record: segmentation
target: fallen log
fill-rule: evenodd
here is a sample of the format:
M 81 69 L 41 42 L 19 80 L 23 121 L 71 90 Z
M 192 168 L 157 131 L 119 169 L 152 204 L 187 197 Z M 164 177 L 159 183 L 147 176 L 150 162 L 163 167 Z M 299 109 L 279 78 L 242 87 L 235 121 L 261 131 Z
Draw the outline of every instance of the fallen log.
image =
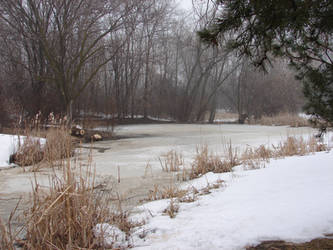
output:
M 79 126 L 75 126 L 71 128 L 71 135 L 73 136 L 80 137 L 84 137 L 86 133 L 86 131 L 80 127 Z

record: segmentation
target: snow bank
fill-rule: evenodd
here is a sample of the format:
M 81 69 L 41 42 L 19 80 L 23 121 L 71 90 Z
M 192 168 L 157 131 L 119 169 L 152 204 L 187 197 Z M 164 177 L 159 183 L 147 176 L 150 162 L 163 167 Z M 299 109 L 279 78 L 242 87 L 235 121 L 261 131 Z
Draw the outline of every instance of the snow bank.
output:
M 117 227 L 106 223 L 101 223 L 103 224 L 97 224 L 94 229 L 94 233 L 97 238 L 103 240 L 102 245 L 105 246 L 109 246 L 115 248 L 125 248 L 127 245 L 126 238 L 126 234 Z
M 24 136 L 19 137 L 16 135 L 14 135 L 0 134 L 0 169 L 2 168 L 6 168 L 11 165 L 9 163 L 9 158 L 11 154 L 15 153 L 18 147 L 19 138 L 21 141 L 21 143 L 23 143 L 26 137 Z M 41 140 L 40 141 L 42 145 L 45 143 L 45 139 L 39 138 L 35 138 L 39 140 Z
M 14 153 L 18 140 L 17 136 L 8 135 L 2 134 L 0 134 L 0 168 L 3 167 L 8 167 L 9 165 L 9 159 L 10 155 Z
M 213 191 L 210 195 L 201 196 L 197 202 L 186 204 L 180 204 L 180 210 L 174 220 L 163 214 L 163 210 L 168 206 L 170 200 L 165 200 L 148 203 L 139 209 L 145 208 L 145 218 L 149 218 L 148 223 L 137 231 L 137 235 L 147 233 L 144 240 L 134 236 L 135 240 L 134 245 L 139 249 L 242 249 L 247 246 L 257 244 L 265 240 L 283 240 L 297 242 L 303 242 L 322 236 L 327 233 L 333 233 L 333 153 L 322 152 L 314 155 L 293 157 L 277 160 L 272 160 L 264 169 L 224 174 L 220 174 L 214 179 L 212 172 L 190 184 L 201 186 L 208 180 L 221 179 L 226 181 L 227 186 Z

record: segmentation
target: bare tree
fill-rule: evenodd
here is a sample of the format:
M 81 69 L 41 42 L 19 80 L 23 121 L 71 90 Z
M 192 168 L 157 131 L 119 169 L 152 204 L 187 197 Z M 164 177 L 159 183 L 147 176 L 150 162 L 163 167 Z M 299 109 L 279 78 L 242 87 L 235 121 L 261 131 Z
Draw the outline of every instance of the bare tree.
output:
M 1 18 L 6 21 L 9 25 L 26 39 L 34 40 L 40 47 L 51 73 L 43 76 L 44 80 L 54 83 L 62 96 L 67 113 L 72 118 L 72 107 L 73 103 L 85 88 L 95 80 L 95 77 L 101 68 L 110 61 L 114 54 L 106 54 L 105 51 L 107 44 L 106 39 L 108 38 L 120 28 L 123 23 L 124 17 L 130 13 L 137 1 L 110 1 L 102 0 L 98 1 L 80 0 L 28 0 L 25 2 L 13 0 L 2 2 L 2 7 L 5 11 Z M 112 46 L 120 47 L 124 44 L 117 44 Z

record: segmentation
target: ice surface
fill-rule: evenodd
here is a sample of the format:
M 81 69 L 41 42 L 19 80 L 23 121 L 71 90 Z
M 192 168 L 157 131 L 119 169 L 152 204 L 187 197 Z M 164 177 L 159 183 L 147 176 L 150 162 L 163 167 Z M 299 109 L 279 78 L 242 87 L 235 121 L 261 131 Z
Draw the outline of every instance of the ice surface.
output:
M 232 125 L 182 124 L 155 124 L 153 125 L 136 125 L 118 126 L 115 131 L 118 136 L 131 137 L 131 138 L 114 141 L 104 141 L 95 143 L 94 146 L 109 149 L 102 153 L 94 150 L 93 158 L 97 168 L 97 173 L 102 174 L 110 174 L 114 176 L 118 176 L 118 165 L 120 169 L 120 174 L 122 178 L 142 176 L 143 175 L 148 162 L 154 171 L 160 171 L 161 169 L 158 157 L 172 149 L 175 149 L 183 154 L 187 163 L 192 161 L 198 145 L 208 145 L 211 150 L 216 153 L 222 153 L 224 145 L 230 141 L 232 142 L 233 146 L 243 148 L 248 145 L 255 146 L 263 144 L 268 145 L 282 141 L 289 135 L 294 136 L 302 135 L 308 137 L 314 133 L 314 130 L 310 128 L 293 128 L 281 126 L 276 127 L 268 126 Z

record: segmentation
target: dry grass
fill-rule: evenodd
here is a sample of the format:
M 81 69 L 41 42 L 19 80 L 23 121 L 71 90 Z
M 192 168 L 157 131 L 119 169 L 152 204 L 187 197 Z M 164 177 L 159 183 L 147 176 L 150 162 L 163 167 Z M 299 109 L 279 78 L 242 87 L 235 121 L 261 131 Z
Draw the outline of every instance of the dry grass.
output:
M 232 148 L 231 142 L 224 145 L 225 157 L 223 158 L 213 154 L 209 153 L 208 147 L 207 145 L 199 147 L 197 147 L 197 153 L 191 167 L 189 174 L 189 179 L 197 178 L 209 172 L 220 173 L 226 172 L 230 172 L 234 166 L 239 165 L 237 149 Z
M 182 154 L 177 152 L 176 150 L 170 150 L 170 151 L 160 157 L 159 158 L 160 163 L 163 171 L 168 172 L 176 172 L 180 171 L 180 167 L 183 166 L 184 166 L 184 159 Z
M 53 129 L 49 129 L 46 135 L 46 143 L 43 150 L 44 152 L 44 156 L 43 160 L 47 162 L 47 163 L 53 167 L 57 160 L 62 160 L 66 158 L 68 158 L 74 155 L 74 147 L 71 136 L 70 135 L 68 130 L 64 128 L 55 128 Z
M 247 149 L 240 154 L 239 155 L 237 148 L 234 148 L 230 142 L 223 145 L 224 149 L 223 157 L 217 155 L 210 152 L 207 145 L 197 147 L 196 154 L 190 169 L 185 169 L 182 158 L 182 171 L 178 168 L 176 177 L 178 181 L 186 181 L 197 178 L 209 172 L 220 173 L 231 172 L 233 168 L 238 165 L 243 165 L 245 169 L 257 169 L 265 167 L 271 158 L 280 158 L 297 155 L 305 155 L 316 152 L 329 150 L 328 149 L 325 144 L 319 143 L 313 136 L 308 140 L 301 138 L 291 137 L 287 137 L 286 141 L 282 142 L 275 146 L 269 147 L 262 145 L 256 148 L 252 147 L 245 148 Z M 172 199 L 176 198 L 178 202 L 192 202 L 196 200 L 196 195 L 203 195 L 209 193 L 211 189 L 218 188 L 223 184 L 221 182 L 210 185 L 196 193 L 191 190 L 184 190 L 180 188 L 172 182 L 170 185 L 159 186 L 155 185 L 149 192 L 147 200 L 150 201 L 162 199 Z M 166 154 L 170 156 L 166 159 L 172 159 L 176 163 L 178 154 L 173 150 Z M 162 168 L 165 171 L 170 172 L 172 168 L 168 167 L 171 165 L 170 160 L 167 166 Z M 174 162 L 172 166 L 176 166 Z
M 177 213 L 178 213 L 179 209 L 179 205 L 177 201 L 174 201 L 174 199 L 171 199 L 169 205 L 163 212 L 168 215 L 169 215 L 170 218 L 175 218 Z
M 268 163 L 271 158 L 281 158 L 298 155 L 300 156 L 305 155 L 316 152 L 325 151 L 329 148 L 324 144 L 316 142 L 318 141 L 313 137 L 309 138 L 311 139 L 306 140 L 301 137 L 299 138 L 289 136 L 285 141 L 280 143 L 276 146 L 268 147 L 262 145 L 257 148 L 252 148 L 248 147 L 242 154 L 240 158 L 242 164 L 248 169 L 256 169 L 264 167 L 266 163 Z
M 27 136 L 22 143 L 20 136 L 18 139 L 18 148 L 16 152 L 12 157 L 11 161 L 13 161 L 20 166 L 28 166 L 33 165 L 39 162 L 43 159 L 44 154 L 43 153 L 42 146 L 40 140 L 31 136 Z
M 70 249 L 87 248 L 89 249 L 97 247 L 98 243 L 94 236 L 93 229 L 98 223 L 110 221 L 111 216 L 110 211 L 107 205 L 108 199 L 101 193 L 94 193 L 94 176 L 91 174 L 90 169 L 80 172 L 79 177 L 73 172 L 69 159 L 63 170 L 63 177 L 53 176 L 50 187 L 46 190 L 42 190 L 38 184 L 36 184 L 32 194 L 32 207 L 26 212 L 25 217 L 27 222 L 25 226 L 26 234 L 25 248 L 30 249 Z
M 15 243 L 15 239 L 13 238 L 13 234 L 10 230 L 8 225 L 5 225 L 1 219 L 0 217 L 0 249 L 4 249 L 13 250 L 15 249 L 14 245 Z
M 182 199 L 187 193 L 188 195 L 188 190 L 181 189 L 180 187 L 173 182 L 172 181 L 169 185 L 165 185 L 161 186 L 155 184 L 153 188 L 154 189 L 149 190 L 148 196 L 146 200 L 149 201 L 151 201 L 163 199 L 168 199 L 173 198 Z
M 49 187 L 40 187 L 36 177 L 31 198 L 32 205 L 24 214 L 23 218 L 24 224 L 20 231 L 25 232 L 25 240 L 21 242 L 24 249 L 105 249 L 103 235 L 95 235 L 94 230 L 95 226 L 100 223 L 106 223 L 116 226 L 128 236 L 132 227 L 137 226 L 129 221 L 129 214 L 121 209 L 121 204 L 113 206 L 116 202 L 112 198 L 110 193 L 99 190 L 95 182 L 95 172 L 93 168 L 91 158 L 84 167 L 77 162 L 68 158 L 58 162 L 60 173 L 55 171 L 51 174 Z M 53 131 L 50 144 L 45 146 L 51 155 L 49 161 L 45 161 L 46 166 L 51 167 L 51 160 L 63 154 L 71 151 L 71 147 L 61 135 L 62 131 Z M 13 245 L 17 239 L 8 226 L 0 223 L 0 249 L 12 249 Z M 106 247 L 113 248 L 112 244 Z
M 242 154 L 240 158 L 241 162 L 245 168 L 250 169 L 256 169 L 265 167 L 265 164 L 269 162 L 269 159 L 273 157 L 273 151 L 263 145 L 262 145 L 257 148 L 248 147 Z
M 255 121 L 256 124 L 258 124 L 270 126 L 282 126 L 301 127 L 310 126 L 310 124 L 308 120 L 304 118 L 299 116 L 298 114 L 284 113 L 280 113 L 274 116 L 262 116 L 261 119 Z
M 58 160 L 63 161 L 67 158 L 73 156 L 74 152 L 74 146 L 72 142 L 72 139 L 68 131 L 64 126 L 59 128 L 55 128 L 49 129 L 43 134 L 46 138 L 46 143 L 42 145 L 40 138 L 33 136 L 33 133 L 29 134 L 26 130 L 26 136 L 23 141 L 19 136 L 17 152 L 13 155 L 11 160 L 15 162 L 18 165 L 23 167 L 26 166 L 33 166 L 29 169 L 34 172 L 43 167 L 53 167 L 56 165 L 61 166 L 64 164 Z

